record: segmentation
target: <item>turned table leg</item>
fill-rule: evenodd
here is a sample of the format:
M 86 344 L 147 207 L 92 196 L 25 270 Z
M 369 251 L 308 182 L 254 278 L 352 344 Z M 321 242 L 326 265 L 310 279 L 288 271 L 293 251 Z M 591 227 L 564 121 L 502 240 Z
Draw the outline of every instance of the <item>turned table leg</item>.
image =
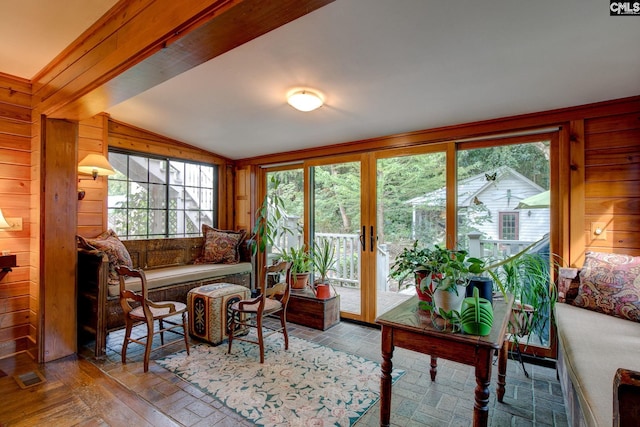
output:
M 433 356 L 431 356 L 430 367 L 430 375 L 432 383 L 434 381 L 435 381 L 437 373 L 437 357 Z
M 498 375 L 497 394 L 497 398 L 498 402 L 503 402 L 505 391 L 506 378 L 506 374 L 508 355 L 508 345 L 509 343 L 507 339 L 505 339 L 502 346 L 499 351 L 498 366 Z
M 388 427 L 390 423 L 391 391 L 392 385 L 392 380 L 391 376 L 392 370 L 393 342 L 393 329 L 383 326 L 382 329 L 382 358 L 381 371 L 380 394 L 380 426 L 384 427 Z
M 488 421 L 489 385 L 491 377 L 492 361 L 494 350 L 486 350 L 479 355 L 477 363 L 475 367 L 476 379 L 475 398 L 473 420 L 473 427 L 487 427 Z

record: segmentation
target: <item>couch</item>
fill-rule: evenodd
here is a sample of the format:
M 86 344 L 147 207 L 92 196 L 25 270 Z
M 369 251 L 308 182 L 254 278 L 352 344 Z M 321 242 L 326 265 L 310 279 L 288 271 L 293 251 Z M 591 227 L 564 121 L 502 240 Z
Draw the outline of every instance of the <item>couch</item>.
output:
M 93 239 L 78 238 L 77 285 L 78 338 L 80 346 L 95 339 L 94 353 L 97 358 L 105 354 L 108 332 L 124 327 L 124 319 L 119 297 L 119 280 L 114 266 L 122 264 L 135 268 L 141 268 L 145 271 L 150 300 L 172 300 L 186 303 L 188 291 L 196 287 L 213 283 L 225 282 L 253 288 L 251 256 L 245 245 L 244 233 L 228 232 L 207 227 L 202 237 L 120 241 L 113 231 L 105 232 Z M 225 233 L 235 240 L 230 244 L 206 237 L 209 230 Z M 221 259 L 217 250 L 223 246 L 227 253 L 234 252 L 236 256 Z M 140 287 L 138 282 L 127 288 L 135 289 Z M 212 247 L 216 256 L 210 257 Z
M 617 409 L 618 391 L 625 392 L 614 380 L 619 369 L 635 372 L 640 370 L 640 257 L 591 252 L 587 252 L 584 266 L 580 269 L 564 268 L 560 271 L 558 290 L 559 299 L 553 311 L 557 328 L 558 350 L 557 370 L 563 393 L 569 426 L 611 426 L 614 419 L 620 416 L 637 417 L 631 413 L 640 407 L 640 399 L 635 398 L 635 405 L 626 404 Z M 640 419 L 635 418 L 631 425 L 640 425 Z

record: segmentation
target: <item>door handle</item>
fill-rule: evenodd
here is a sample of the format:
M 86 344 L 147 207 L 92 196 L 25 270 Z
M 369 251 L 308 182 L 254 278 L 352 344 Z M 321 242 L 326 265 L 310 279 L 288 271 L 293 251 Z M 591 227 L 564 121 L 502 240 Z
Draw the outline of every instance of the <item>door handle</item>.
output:
M 375 244 L 374 235 L 374 227 L 372 226 L 370 226 L 370 242 L 371 252 L 374 252 L 374 242 Z
M 359 238 L 361 244 L 361 246 L 363 253 L 366 249 L 365 238 L 366 226 L 362 226 L 362 233 L 359 237 Z

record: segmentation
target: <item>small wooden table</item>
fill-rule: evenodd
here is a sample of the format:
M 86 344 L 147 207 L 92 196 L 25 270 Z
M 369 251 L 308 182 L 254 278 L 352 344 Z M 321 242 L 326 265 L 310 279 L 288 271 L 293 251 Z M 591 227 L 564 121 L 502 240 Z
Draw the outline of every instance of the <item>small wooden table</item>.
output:
M 378 317 L 375 322 L 382 326 L 381 402 L 380 426 L 389 426 L 391 402 L 391 379 L 393 350 L 395 346 L 431 355 L 431 380 L 435 381 L 437 370 L 437 358 L 440 357 L 475 367 L 476 381 L 473 426 L 486 426 L 488 421 L 489 388 L 494 354 L 499 350 L 497 398 L 499 402 L 503 402 L 508 350 L 508 342 L 505 338 L 513 300 L 512 296 L 507 300 L 493 300 L 494 320 L 491 334 L 483 337 L 448 331 L 441 331 L 433 325 L 430 313 L 419 309 L 417 296 L 408 300 Z

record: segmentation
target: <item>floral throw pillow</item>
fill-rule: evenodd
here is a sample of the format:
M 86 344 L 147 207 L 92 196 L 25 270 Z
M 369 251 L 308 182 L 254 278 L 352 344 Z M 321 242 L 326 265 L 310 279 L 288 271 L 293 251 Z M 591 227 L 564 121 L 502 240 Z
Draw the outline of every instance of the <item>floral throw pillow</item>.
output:
M 578 294 L 573 303 L 575 305 L 606 314 L 638 322 L 640 321 L 640 257 L 635 257 L 624 255 L 594 252 L 587 252 L 584 265 L 580 272 L 580 283 Z
M 77 237 L 82 246 L 88 247 L 90 249 L 96 249 L 105 253 L 109 260 L 108 282 L 110 285 L 119 284 L 119 278 L 116 269 L 119 265 L 124 265 L 132 268 L 133 266 L 129 252 L 114 231 L 109 230 L 102 233 L 98 236 L 94 238 L 85 238 Z
M 202 229 L 204 237 L 204 242 L 202 254 L 195 262 L 199 264 L 204 263 L 214 263 L 231 264 L 238 263 L 240 259 L 239 252 L 239 247 L 246 234 L 245 230 L 236 231 L 228 230 L 222 230 L 216 229 L 207 225 L 203 225 Z

